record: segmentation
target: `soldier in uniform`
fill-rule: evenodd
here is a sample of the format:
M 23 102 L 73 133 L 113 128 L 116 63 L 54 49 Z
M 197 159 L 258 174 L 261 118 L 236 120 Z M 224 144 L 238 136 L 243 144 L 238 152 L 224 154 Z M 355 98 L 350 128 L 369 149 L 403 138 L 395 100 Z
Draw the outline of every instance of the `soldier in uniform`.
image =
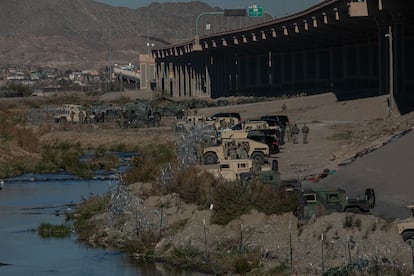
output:
M 200 143 L 196 143 L 195 146 L 196 156 L 198 165 L 199 164 L 203 164 L 203 151 L 202 147 Z
M 79 123 L 82 124 L 83 124 L 85 120 L 85 116 L 83 115 L 85 115 L 83 111 L 79 111 L 78 115 L 79 119 Z
M 240 143 L 237 149 L 237 153 L 239 158 L 242 159 L 247 159 L 248 157 L 248 152 L 246 150 L 244 143 L 241 144 Z
M 301 130 L 303 135 L 303 143 L 305 144 L 307 143 L 307 139 L 309 131 L 309 128 L 306 123 L 305 123 Z
M 230 159 L 236 159 L 238 158 L 237 149 L 237 145 L 235 141 L 232 141 L 230 145 L 229 152 Z
M 291 131 L 291 127 L 289 123 L 287 122 L 285 126 L 285 133 L 286 137 L 286 142 L 290 142 L 291 134 L 292 136 Z M 285 142 L 285 140 L 282 138 L 284 142 Z
M 74 119 L 75 113 L 72 109 L 70 113 L 71 123 L 74 123 Z
M 260 172 L 261 170 L 261 165 L 257 160 L 253 160 L 252 171 L 252 172 L 256 174 Z
M 292 133 L 293 143 L 296 144 L 298 143 L 298 136 L 300 132 L 300 131 L 297 125 L 295 123 L 291 130 Z

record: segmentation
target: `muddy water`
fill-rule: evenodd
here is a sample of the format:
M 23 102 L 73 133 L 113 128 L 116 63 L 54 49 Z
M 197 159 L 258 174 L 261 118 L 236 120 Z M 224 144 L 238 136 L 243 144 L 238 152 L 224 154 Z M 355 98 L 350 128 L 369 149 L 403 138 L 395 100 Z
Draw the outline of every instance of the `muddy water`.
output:
M 62 175 L 26 175 L 18 178 L 6 180 L 4 188 L 0 192 L 0 275 L 166 275 L 173 271 L 162 265 L 151 263 L 137 263 L 131 260 L 126 255 L 116 251 L 92 248 L 77 242 L 75 234 L 63 239 L 54 238 L 42 239 L 34 230 L 42 223 L 61 224 L 65 222 L 63 211 L 73 203 L 77 203 L 91 195 L 99 195 L 107 192 L 114 183 L 107 179 L 95 180 L 74 180 L 72 176 Z M 182 275 L 191 275 L 186 273 L 178 273 Z M 42 179 L 42 181 L 35 181 L 35 179 Z

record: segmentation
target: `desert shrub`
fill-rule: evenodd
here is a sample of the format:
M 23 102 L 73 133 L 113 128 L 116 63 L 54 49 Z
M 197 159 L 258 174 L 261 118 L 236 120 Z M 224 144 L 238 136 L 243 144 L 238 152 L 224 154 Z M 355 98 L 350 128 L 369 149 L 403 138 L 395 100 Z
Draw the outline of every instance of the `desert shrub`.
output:
M 89 170 L 93 170 L 102 169 L 108 171 L 111 169 L 118 168 L 120 165 L 120 161 L 118 156 L 112 154 L 106 153 L 98 153 L 97 155 L 96 153 L 94 158 L 88 162 L 88 166 Z
M 33 160 L 29 160 L 22 158 L 18 160 L 13 162 L 9 162 L 1 165 L 0 168 L 0 178 L 7 178 L 15 176 L 20 175 L 33 171 Z
M 190 167 L 179 171 L 175 176 L 172 184 L 166 187 L 166 193 L 175 193 L 179 194 L 182 199 L 187 203 L 193 203 L 198 205 L 202 207 L 208 207 L 212 202 L 212 198 L 213 188 L 218 184 L 218 180 L 211 174 L 205 171 L 203 171 L 194 167 Z
M 287 261 L 286 261 L 270 269 L 265 275 L 287 275 L 285 276 L 291 275 L 290 271 L 290 267 Z
M 239 182 L 225 182 L 217 185 L 214 190 L 213 199 L 214 207 L 214 211 L 211 217 L 211 222 L 214 224 L 224 225 L 244 214 L 248 213 L 253 207 L 251 203 L 251 198 L 249 190 L 247 185 L 243 183 Z
M 27 151 L 32 152 L 37 152 L 39 145 L 39 139 L 37 134 L 35 134 L 31 128 L 25 128 L 25 118 L 24 114 L 7 112 L 3 112 L 5 113 L 0 113 L 0 140 L 4 141 L 8 141 L 13 143 L 17 146 Z
M 173 235 L 177 233 L 180 230 L 184 228 L 188 221 L 188 219 L 181 219 L 169 225 L 168 230 L 167 236 L 168 235 Z
M 251 200 L 252 204 L 257 210 L 262 212 L 268 215 L 273 214 L 279 214 L 296 210 L 298 206 L 298 202 L 297 197 L 295 193 L 286 193 L 281 187 L 275 191 L 271 185 L 258 182 L 258 183 L 251 183 L 252 196 Z
M 37 152 L 39 148 L 40 142 L 37 134 L 34 133 L 32 129 L 28 128 L 16 128 L 13 133 L 14 139 L 16 142 L 17 146 L 27 151 L 32 152 Z
M 345 218 L 345 219 L 343 223 L 343 228 L 346 229 L 352 228 L 353 224 L 353 217 L 348 215 Z
M 258 182 L 240 183 L 242 182 L 227 182 L 217 185 L 214 189 L 213 195 L 214 211 L 212 218 L 212 223 L 224 225 L 243 214 L 248 213 L 251 209 L 255 209 L 268 215 L 273 214 L 279 214 L 296 210 L 298 202 L 295 193 L 287 193 L 282 189 L 274 191 L 271 185 Z
M 248 258 L 245 256 L 238 256 L 234 258 L 234 264 L 233 262 L 234 268 L 234 273 L 240 274 L 244 274 L 248 272 L 252 269 L 252 267 L 249 262 Z
M 39 235 L 43 238 L 51 238 L 49 237 L 58 238 L 64 238 L 70 235 L 71 231 L 71 229 L 69 226 L 61 224 L 62 225 L 54 225 L 47 223 L 42 223 L 38 228 L 37 230 Z
M 124 143 L 117 143 L 119 144 L 114 144 L 109 147 L 109 150 L 115 152 L 126 152 L 130 151 L 130 150 L 126 144 Z
M 145 258 L 150 258 L 153 256 L 154 252 L 155 245 L 157 244 L 158 240 L 156 233 L 153 231 L 140 231 L 139 236 L 137 239 L 131 240 L 126 241 L 121 247 L 120 250 L 127 253 L 134 253 L 138 252 L 144 254 L 142 257 Z
M 42 172 L 54 172 L 62 170 L 67 171 L 75 175 L 80 176 L 89 176 L 90 174 L 87 163 L 82 162 L 81 159 L 83 152 L 79 143 L 73 144 L 65 142 L 61 142 L 51 145 L 44 145 L 42 146 L 40 162 L 37 165 L 37 171 Z
M 108 195 L 98 196 L 92 196 L 87 199 L 82 199 L 79 205 L 79 208 L 74 216 L 75 217 L 75 221 L 74 225 L 79 238 L 79 239 L 84 240 L 88 238 L 90 234 L 95 231 L 95 225 L 88 220 L 94 216 L 94 215 L 101 214 L 108 210 L 110 201 L 110 197 L 108 193 Z
M 360 232 L 362 227 L 362 222 L 360 218 L 356 218 L 354 221 L 353 226 L 356 227 Z
M 131 160 L 130 167 L 126 173 L 124 178 L 126 183 L 130 184 L 138 182 L 150 182 L 154 181 L 158 178 L 161 168 L 170 162 L 172 162 L 175 158 L 174 146 L 171 144 L 153 144 L 143 147 L 139 148 L 138 151 L 139 154 Z
M 175 247 L 171 250 L 170 257 L 173 263 L 178 264 L 179 264 L 184 267 L 193 265 L 197 263 L 201 263 L 203 256 L 203 252 L 202 252 L 198 249 L 195 247 L 188 245 L 186 246 L 179 246 Z

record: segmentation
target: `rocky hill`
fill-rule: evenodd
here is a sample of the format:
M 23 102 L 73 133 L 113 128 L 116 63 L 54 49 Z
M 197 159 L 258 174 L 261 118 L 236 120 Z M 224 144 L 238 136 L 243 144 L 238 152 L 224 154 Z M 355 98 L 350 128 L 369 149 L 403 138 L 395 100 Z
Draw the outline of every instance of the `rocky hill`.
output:
M 11 64 L 39 65 L 63 68 L 96 67 L 104 66 L 110 62 L 115 63 L 137 62 L 137 56 L 148 51 L 147 42 L 155 43 L 155 47 L 190 39 L 194 36 L 196 18 L 200 13 L 219 10 L 199 1 L 187 3 L 155 3 L 135 10 L 121 7 L 113 7 L 90 0 L 2 0 L 0 12 L 0 66 Z M 228 28 L 240 27 L 241 22 L 240 18 L 234 19 L 210 17 L 199 21 L 200 26 L 210 20 L 213 26 L 213 30 L 220 30 Z M 251 20 L 242 24 L 253 24 L 255 19 Z

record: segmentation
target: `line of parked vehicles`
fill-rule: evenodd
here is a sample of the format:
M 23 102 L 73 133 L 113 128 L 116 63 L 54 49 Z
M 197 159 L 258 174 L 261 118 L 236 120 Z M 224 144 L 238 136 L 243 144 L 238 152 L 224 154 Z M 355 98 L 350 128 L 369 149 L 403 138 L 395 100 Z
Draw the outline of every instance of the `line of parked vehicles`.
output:
M 180 120 L 185 114 L 185 106 L 177 102 L 175 102 L 167 98 L 158 98 L 148 102 L 137 101 L 120 105 L 94 105 L 88 106 L 77 104 L 66 104 L 61 106 L 56 109 L 56 113 L 53 120 L 57 123 L 64 123 L 68 122 L 73 123 L 92 123 L 115 122 L 119 127 L 126 128 L 134 128 L 146 126 L 154 126 L 158 125 L 162 117 L 174 117 Z
M 213 139 L 209 139 L 200 147 L 202 151 L 196 152 L 198 160 L 202 160 L 203 166 L 216 176 L 228 181 L 245 181 L 256 180 L 272 185 L 276 190 L 281 188 L 288 192 L 296 192 L 300 194 L 300 208 L 299 217 L 306 220 L 312 217 L 337 212 L 369 213 L 375 206 L 375 191 L 370 188 L 366 189 L 364 195 L 359 198 L 349 198 L 345 190 L 334 187 L 317 187 L 310 185 L 303 186 L 299 180 L 282 180 L 279 173 L 277 156 L 283 143 L 283 129 L 289 121 L 288 115 L 266 115 L 252 120 L 241 120 L 240 113 L 217 113 L 209 117 L 205 117 L 196 115 L 188 116 L 177 122 L 176 128 L 178 131 L 193 127 L 200 124 L 208 125 L 214 128 L 217 134 Z

